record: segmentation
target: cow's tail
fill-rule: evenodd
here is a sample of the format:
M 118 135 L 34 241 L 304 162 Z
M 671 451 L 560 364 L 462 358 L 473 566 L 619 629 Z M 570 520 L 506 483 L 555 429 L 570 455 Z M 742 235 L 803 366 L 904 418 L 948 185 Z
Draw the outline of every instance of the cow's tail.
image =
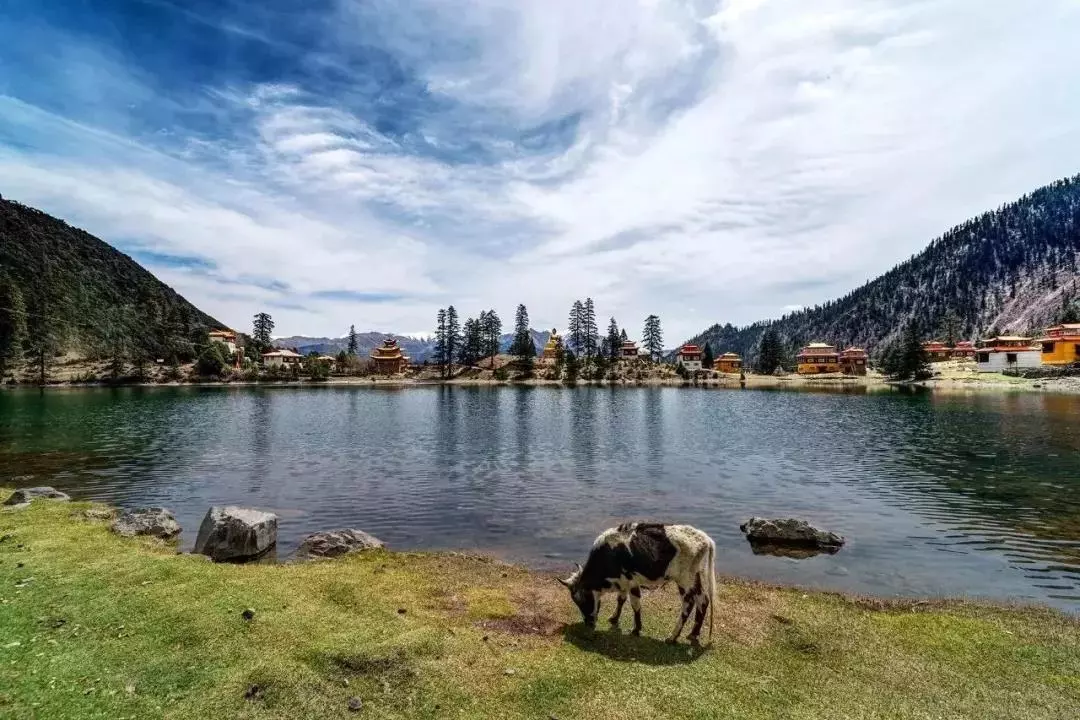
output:
M 716 579 L 715 560 L 716 544 L 710 537 L 708 541 L 707 558 L 708 565 L 707 572 L 707 580 L 708 586 L 707 590 L 709 602 L 709 643 L 712 643 L 714 616 L 716 601 Z

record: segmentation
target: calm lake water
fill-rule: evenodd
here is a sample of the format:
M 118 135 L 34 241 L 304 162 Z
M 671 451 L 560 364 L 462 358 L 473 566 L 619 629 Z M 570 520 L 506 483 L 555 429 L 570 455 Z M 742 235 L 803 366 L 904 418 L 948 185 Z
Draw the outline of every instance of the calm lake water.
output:
M 721 573 L 882 595 L 962 595 L 1032 600 L 1080 611 L 1080 397 L 1028 394 L 824 393 L 657 388 L 280 388 L 96 389 L 0 392 L 0 485 L 11 476 L 33 475 L 33 484 L 51 484 L 75 495 L 125 506 L 165 505 L 177 512 L 188 548 L 210 504 L 239 504 L 271 510 L 280 515 L 279 557 L 291 551 L 306 532 L 341 527 L 364 528 L 398 549 L 472 549 L 554 570 L 583 559 L 591 541 L 602 529 L 630 518 L 697 524 L 716 538 Z M 798 560 L 753 554 L 738 529 L 748 516 L 800 516 L 849 537 L 841 553 Z

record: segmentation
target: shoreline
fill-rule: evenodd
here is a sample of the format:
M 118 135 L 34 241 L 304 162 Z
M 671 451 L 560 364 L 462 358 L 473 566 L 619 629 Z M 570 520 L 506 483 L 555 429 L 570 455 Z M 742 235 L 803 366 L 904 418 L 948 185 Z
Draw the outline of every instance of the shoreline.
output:
M 279 565 L 219 565 L 151 538 L 120 538 L 103 519 L 86 515 L 94 503 L 37 501 L 24 509 L 0 511 L 0 578 L 6 635 L 0 647 L 0 714 L 52 717 L 186 717 L 341 718 L 360 706 L 362 717 L 562 718 L 785 717 L 795 708 L 805 718 L 860 717 L 1065 718 L 1080 700 L 1080 618 L 1044 606 L 961 599 L 895 599 L 870 597 L 720 577 L 713 642 L 703 648 L 663 644 L 679 602 L 672 589 L 649 592 L 642 601 L 644 628 L 641 638 L 606 628 L 587 632 L 569 597 L 550 575 L 468 553 L 416 553 L 373 550 L 327 560 Z
M 583 388 L 623 388 L 664 387 L 705 389 L 854 390 L 876 391 L 917 390 L 936 392 L 968 391 L 1006 393 L 1034 393 L 1064 395 L 1080 395 L 1080 377 L 1030 379 L 990 374 L 985 376 L 936 378 L 915 382 L 890 381 L 878 376 L 859 377 L 841 376 L 829 377 L 792 375 L 772 376 L 749 375 L 742 381 L 736 376 L 714 379 L 684 380 L 680 378 L 646 378 L 641 380 L 601 381 L 580 381 L 572 386 L 560 381 L 535 378 L 526 380 L 497 380 L 489 378 L 460 378 L 446 379 L 367 377 L 333 377 L 322 380 L 300 380 L 128 382 L 55 382 L 44 385 L 28 384 L 9 384 L 2 387 L 7 390 L 26 389 L 128 388 L 223 387 L 398 387 L 402 388 L 448 386 L 471 387 L 555 387 L 568 389 Z

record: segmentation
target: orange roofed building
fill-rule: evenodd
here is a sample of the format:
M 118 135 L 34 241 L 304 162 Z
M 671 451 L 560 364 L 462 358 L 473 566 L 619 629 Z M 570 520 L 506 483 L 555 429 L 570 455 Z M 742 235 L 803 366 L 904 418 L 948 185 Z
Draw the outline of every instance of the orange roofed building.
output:
M 800 350 L 797 356 L 797 374 L 815 374 L 836 373 L 840 371 L 839 366 L 840 356 L 835 346 L 825 343 L 811 343 Z
M 639 350 L 636 342 L 628 340 L 621 344 L 618 351 L 618 357 L 622 360 L 636 360 L 639 356 Z
M 951 351 L 952 358 L 957 359 L 973 359 L 975 356 L 976 350 L 974 342 L 970 341 L 959 341 Z
M 858 347 L 849 347 L 840 353 L 839 360 L 840 369 L 844 374 L 851 375 L 863 376 L 867 374 L 869 356 L 865 349 Z
M 1036 341 L 1041 347 L 1041 362 L 1046 365 L 1065 365 L 1080 362 L 1080 323 L 1069 323 L 1047 328 L 1045 336 Z
M 375 365 L 376 373 L 386 375 L 394 375 L 404 373 L 409 363 L 409 357 L 403 353 L 395 338 L 387 338 L 382 345 L 372 350 L 370 356 Z
M 718 372 L 725 373 L 739 373 L 742 369 L 742 362 L 741 358 L 738 354 L 731 352 L 727 352 L 715 359 L 713 369 Z
M 930 362 L 935 362 L 944 361 L 950 359 L 952 353 L 950 349 L 946 344 L 939 341 L 926 341 L 922 343 L 923 349 L 927 356 Z

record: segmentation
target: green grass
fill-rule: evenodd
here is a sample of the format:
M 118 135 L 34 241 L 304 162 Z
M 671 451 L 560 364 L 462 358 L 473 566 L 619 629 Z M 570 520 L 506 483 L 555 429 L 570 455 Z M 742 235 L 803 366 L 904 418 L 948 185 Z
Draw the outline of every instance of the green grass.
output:
M 0 718 L 558 718 L 562 720 L 684 718 L 1070 718 L 1080 709 L 1080 622 L 1051 610 L 995 607 L 954 602 L 886 603 L 725 580 L 719 592 L 715 644 L 704 651 L 661 643 L 675 616 L 676 597 L 667 590 L 644 598 L 645 636 L 582 631 L 565 591 L 553 579 L 506 565 L 463 556 L 379 552 L 302 565 L 217 565 L 150 540 L 126 540 L 111 534 L 105 521 L 85 519 L 88 504 L 37 502 L 27 509 L 0 511 L 0 711 Z M 360 714 L 347 710 L 353 696 L 364 700 Z M 256 610 L 253 621 L 240 617 L 245 607 Z

